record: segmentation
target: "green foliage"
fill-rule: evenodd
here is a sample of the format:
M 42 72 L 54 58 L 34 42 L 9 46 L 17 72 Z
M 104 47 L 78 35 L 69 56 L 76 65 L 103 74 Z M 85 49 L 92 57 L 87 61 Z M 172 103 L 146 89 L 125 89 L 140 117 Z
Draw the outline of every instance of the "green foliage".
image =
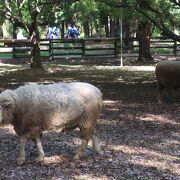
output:
M 1 14 L 0 25 L 4 22 L 5 15 L 12 23 L 16 23 L 18 20 L 18 25 L 24 29 L 28 32 L 27 27 L 31 25 L 35 20 L 33 15 L 38 11 L 37 21 L 40 26 L 49 24 L 54 25 L 60 25 L 61 21 L 65 21 L 67 23 L 75 23 L 80 26 L 84 21 L 88 21 L 94 29 L 95 26 L 99 27 L 103 27 L 107 22 L 107 18 L 116 19 L 123 18 L 123 21 L 128 21 L 131 27 L 135 24 L 133 22 L 146 21 L 150 18 L 155 21 L 157 21 L 162 28 L 164 26 L 172 31 L 180 26 L 180 11 L 179 7 L 171 1 L 167 0 L 108 0 L 110 1 L 102 0 L 89 0 L 69 1 L 65 0 L 63 1 L 45 0 L 31 0 L 18 1 L 24 4 L 19 5 L 16 0 L 0 0 L 0 16 Z M 16 18 L 11 18 L 7 15 L 11 11 L 11 16 Z M 122 7 L 122 14 L 120 8 L 120 7 Z M 44 3 L 47 2 L 47 4 Z

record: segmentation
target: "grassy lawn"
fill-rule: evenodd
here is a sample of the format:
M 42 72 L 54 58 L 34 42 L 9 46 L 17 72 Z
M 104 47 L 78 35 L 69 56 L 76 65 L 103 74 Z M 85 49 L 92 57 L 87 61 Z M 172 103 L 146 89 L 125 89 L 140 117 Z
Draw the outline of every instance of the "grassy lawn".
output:
M 0 53 L 0 58 L 12 58 L 12 53 L 7 53 L 9 54 L 5 53 Z

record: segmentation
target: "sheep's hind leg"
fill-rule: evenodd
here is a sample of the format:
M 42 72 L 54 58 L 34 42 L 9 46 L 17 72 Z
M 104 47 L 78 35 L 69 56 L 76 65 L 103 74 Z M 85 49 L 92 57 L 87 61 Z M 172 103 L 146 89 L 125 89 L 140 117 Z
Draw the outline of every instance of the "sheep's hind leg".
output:
M 158 94 L 157 99 L 158 104 L 162 104 L 162 100 L 160 99 L 162 99 L 162 95 L 164 91 L 164 86 L 163 86 L 159 84 L 158 90 Z
M 44 159 L 44 155 L 45 157 L 44 153 L 41 140 L 40 136 L 36 136 L 35 140 L 36 138 L 36 144 L 38 152 L 38 157 L 34 160 L 37 162 L 42 162 Z
M 176 99 L 175 96 L 175 91 L 171 86 L 170 88 L 166 88 L 168 89 L 166 90 L 170 98 L 172 98 L 172 100 L 174 103 Z
M 97 135 L 95 134 L 93 135 L 92 136 L 92 142 L 93 150 L 99 154 L 99 155 L 103 155 L 103 151 L 102 153 L 100 146 L 100 141 Z
M 82 139 L 81 144 L 78 148 L 76 152 L 76 156 L 75 154 L 74 159 L 79 159 L 82 155 L 83 151 L 84 151 L 88 144 L 88 140 Z
M 18 165 L 22 165 L 25 161 L 25 147 L 27 140 L 25 137 L 21 137 L 20 142 L 20 146 L 18 160 Z

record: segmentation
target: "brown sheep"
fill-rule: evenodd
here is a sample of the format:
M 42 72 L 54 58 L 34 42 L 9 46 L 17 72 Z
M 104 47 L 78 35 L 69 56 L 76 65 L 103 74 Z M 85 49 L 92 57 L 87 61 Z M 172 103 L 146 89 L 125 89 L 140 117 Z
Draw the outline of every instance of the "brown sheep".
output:
M 157 101 L 158 99 L 158 103 L 162 103 L 161 98 L 162 100 L 162 94 L 163 92 L 167 92 L 169 96 L 175 100 L 175 96 L 174 92 L 179 88 L 180 88 L 180 61 L 163 61 L 158 63 L 155 70 L 156 74 L 156 76 L 159 88 L 158 96 Z

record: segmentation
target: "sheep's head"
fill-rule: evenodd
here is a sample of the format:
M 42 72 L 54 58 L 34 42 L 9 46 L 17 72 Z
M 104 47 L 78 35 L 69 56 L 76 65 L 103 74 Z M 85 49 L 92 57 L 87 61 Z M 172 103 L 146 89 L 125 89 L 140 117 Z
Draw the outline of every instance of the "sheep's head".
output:
M 12 97 L 6 97 L 8 96 L 4 97 L 0 96 L 0 123 L 4 122 L 5 123 L 11 123 L 13 118 L 14 105 L 14 101 Z

